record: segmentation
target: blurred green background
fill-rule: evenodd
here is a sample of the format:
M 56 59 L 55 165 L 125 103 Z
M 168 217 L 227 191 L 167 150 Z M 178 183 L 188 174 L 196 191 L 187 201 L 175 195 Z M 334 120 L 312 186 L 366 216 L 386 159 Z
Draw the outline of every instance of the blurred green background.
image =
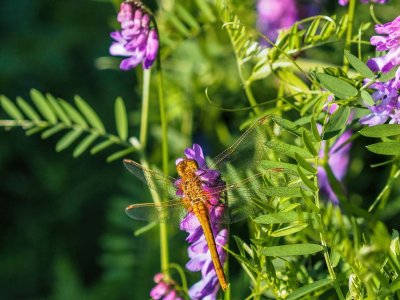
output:
M 60 153 L 54 151 L 56 137 L 44 140 L 36 136 L 27 138 L 22 130 L 14 129 L 10 132 L 0 129 L 0 299 L 146 299 L 153 284 L 152 276 L 159 271 L 159 256 L 158 233 L 156 229 L 134 239 L 132 232 L 144 225 L 129 219 L 123 212 L 127 204 L 150 199 L 148 191 L 124 169 L 120 160 L 110 164 L 105 163 L 105 153 L 93 157 L 88 154 L 73 160 L 70 149 Z M 131 135 L 137 135 L 140 110 L 140 71 L 123 72 L 116 70 L 99 70 L 96 58 L 107 56 L 110 43 L 109 33 L 115 25 L 115 6 L 108 1 L 3 0 L 0 4 L 1 47 L 0 52 L 0 92 L 13 100 L 17 96 L 29 98 L 29 89 L 34 88 L 70 100 L 78 93 L 95 108 L 107 127 L 114 131 L 113 114 L 114 99 L 118 96 L 123 97 L 130 113 Z M 170 50 L 163 54 L 169 59 L 165 63 L 167 91 L 171 157 L 178 157 L 181 150 L 190 144 L 193 131 L 195 140 L 204 144 L 209 153 L 216 154 L 235 138 L 228 133 L 232 128 L 236 133 L 241 120 L 248 112 L 227 113 L 214 109 L 205 101 L 204 90 L 208 86 L 217 104 L 227 107 L 242 107 L 247 105 L 237 76 L 235 63 L 227 38 L 222 31 L 219 23 L 214 28 L 206 27 L 183 40 L 170 33 Z M 172 260 L 184 264 L 187 260 L 184 242 L 185 234 L 171 228 L 170 237 Z M 158 114 L 151 116 L 149 159 L 160 166 Z M 348 181 L 353 184 L 367 165 L 371 155 L 353 149 L 354 159 Z M 377 179 L 371 174 L 362 177 L 363 186 L 349 186 L 358 196 L 353 200 L 361 202 L 363 195 L 379 191 L 379 184 L 371 185 Z M 259 102 L 275 96 L 270 83 L 265 82 L 257 86 L 255 93 Z M 239 4 L 239 11 L 252 11 L 242 15 L 250 25 L 254 20 L 253 0 Z M 383 8 L 378 13 L 384 17 L 389 12 Z M 331 14 L 337 2 L 328 4 Z M 363 10 L 366 20 L 368 8 L 364 6 Z M 326 51 L 331 53 L 336 50 L 327 46 Z M 151 104 L 157 111 L 157 100 Z M 156 8 L 155 2 L 145 3 Z M 340 61 L 342 56 L 336 55 L 335 60 Z

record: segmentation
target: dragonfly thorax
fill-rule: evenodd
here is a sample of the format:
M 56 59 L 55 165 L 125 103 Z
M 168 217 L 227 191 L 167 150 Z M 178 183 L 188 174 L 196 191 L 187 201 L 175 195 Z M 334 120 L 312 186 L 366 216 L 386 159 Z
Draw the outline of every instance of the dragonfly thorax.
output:
M 181 161 L 176 165 L 178 175 L 182 178 L 195 176 L 195 172 L 198 170 L 198 166 L 196 161 L 191 159 L 185 159 Z

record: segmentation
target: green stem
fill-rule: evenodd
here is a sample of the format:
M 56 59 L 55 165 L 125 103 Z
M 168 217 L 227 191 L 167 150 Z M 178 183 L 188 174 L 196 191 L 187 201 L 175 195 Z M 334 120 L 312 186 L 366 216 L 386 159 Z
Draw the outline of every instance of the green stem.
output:
M 346 34 L 345 49 L 346 50 L 350 51 L 352 40 L 353 31 L 354 19 L 356 3 L 357 0 L 351 0 L 349 1 L 348 12 L 348 22 Z M 349 63 L 346 57 L 344 57 L 343 65 L 343 69 L 347 72 L 349 67 Z
M 328 246 L 326 241 L 326 237 L 322 217 L 322 212 L 320 209 L 320 204 L 319 193 L 318 191 L 314 194 L 315 200 L 315 205 L 319 208 L 319 212 L 317 215 L 317 221 L 319 228 L 320 238 L 320 242 L 323 248 L 323 253 L 326 265 L 329 273 L 332 280 L 333 285 L 340 300 L 346 300 L 343 294 L 338 281 L 333 267 L 330 258 L 328 250 Z M 320 161 L 320 159 L 316 155 L 314 164 L 317 169 Z M 314 180 L 316 186 L 319 186 L 318 177 L 315 175 Z M 324 125 L 327 122 L 328 114 L 325 115 Z M 319 143 L 319 149 L 317 149 L 317 153 L 321 152 L 320 151 L 321 143 Z M 325 152 L 329 151 L 328 150 L 328 145 L 325 145 Z M 327 153 L 325 153 L 325 157 L 327 157 Z
M 151 69 L 144 69 L 143 72 L 143 77 L 142 98 L 142 107 L 141 118 L 140 131 L 140 135 L 139 137 L 142 151 L 144 151 L 146 147 L 147 143 L 148 127 L 148 122 L 149 100 L 149 91 L 150 87 Z
M 164 175 L 168 176 L 169 174 L 168 163 L 169 165 L 168 144 L 168 128 L 163 87 L 163 80 L 161 62 L 160 58 L 160 54 L 158 51 L 157 60 L 157 77 L 158 87 L 159 107 L 161 124 L 162 132 L 162 159 L 163 171 Z M 168 275 L 169 273 L 169 260 L 168 237 L 167 225 L 161 222 L 160 228 L 161 266 L 163 272 Z M 164 198 L 167 195 L 163 195 Z

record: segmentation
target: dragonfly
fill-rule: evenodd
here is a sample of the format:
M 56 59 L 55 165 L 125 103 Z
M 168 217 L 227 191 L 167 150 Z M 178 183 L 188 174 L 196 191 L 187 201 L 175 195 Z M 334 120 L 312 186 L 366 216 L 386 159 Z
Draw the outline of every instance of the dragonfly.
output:
M 129 205 L 126 209 L 127 215 L 133 219 L 140 220 L 173 223 L 179 222 L 189 213 L 193 213 L 198 220 L 203 230 L 212 260 L 221 287 L 224 292 L 227 288 L 227 283 L 221 262 L 218 255 L 216 244 L 211 225 L 209 196 L 215 196 L 204 192 L 200 176 L 196 175 L 198 170 L 202 168 L 195 160 L 186 158 L 180 161 L 176 166 L 180 181 L 179 187 L 183 193 L 182 197 L 177 195 L 177 188 L 174 184 L 178 180 L 146 168 L 134 161 L 125 159 L 124 164 L 127 169 L 152 189 L 162 194 L 168 200 L 158 203 L 141 203 Z M 266 159 L 268 150 L 265 144 L 267 128 L 269 124 L 267 115 L 254 123 L 229 147 L 219 155 L 212 159 L 207 168 L 221 172 L 225 185 L 216 189 L 215 193 L 221 196 L 221 202 L 212 205 L 224 205 L 223 216 L 215 222 L 233 223 L 259 213 L 262 208 L 259 202 L 253 200 L 259 198 L 259 179 L 265 174 L 265 170 L 260 170 L 260 162 Z M 232 168 L 237 165 L 244 168 Z

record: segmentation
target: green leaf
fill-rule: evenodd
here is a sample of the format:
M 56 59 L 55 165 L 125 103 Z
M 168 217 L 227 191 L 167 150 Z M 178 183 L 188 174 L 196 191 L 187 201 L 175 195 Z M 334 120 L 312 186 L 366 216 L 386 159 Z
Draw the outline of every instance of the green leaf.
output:
M 273 186 L 270 186 L 263 188 L 263 192 L 268 196 L 279 197 L 298 197 L 301 195 L 300 192 L 300 188 L 298 187 L 283 187 Z
M 369 106 L 373 106 L 375 103 L 375 102 L 371 95 L 367 91 L 363 90 L 361 90 L 360 94 L 362 99 L 363 99 L 365 104 Z
M 23 120 L 24 118 L 22 114 L 14 103 L 9 99 L 5 96 L 1 95 L 0 97 L 0 101 L 1 105 L 4 110 L 9 116 L 15 120 Z
M 59 100 L 61 105 L 71 120 L 75 123 L 86 129 L 88 126 L 86 122 L 79 112 L 70 104 L 64 100 L 61 99 Z
M 357 96 L 358 92 L 358 90 L 353 86 L 347 82 L 334 76 L 323 73 L 317 73 L 316 75 L 322 86 L 333 93 L 340 99 L 344 99 Z
M 158 223 L 156 222 L 151 222 L 142 227 L 136 230 L 135 229 L 134 236 L 136 237 L 141 235 L 147 232 L 156 227 L 157 227 Z
M 286 299 L 287 300 L 295 300 L 307 295 L 311 297 L 311 293 L 317 290 L 330 284 L 331 284 L 332 280 L 333 279 L 324 279 L 316 281 L 310 284 L 308 284 L 300 288 L 293 291 Z
M 317 172 L 318 171 L 299 155 L 296 152 L 295 157 L 295 158 L 299 165 L 305 169 L 306 170 L 313 174 L 316 174 Z
M 363 76 L 367 78 L 373 79 L 375 76 L 375 75 L 365 63 L 349 52 L 350 51 L 345 50 L 344 53 L 349 62 L 354 69 Z
M 57 125 L 45 131 L 41 134 L 41 138 L 44 139 L 46 139 L 64 129 L 65 129 L 65 125 L 63 124 L 57 124 Z
M 306 129 L 292 122 L 277 115 L 272 115 L 268 117 L 278 125 L 284 129 L 296 135 L 301 136 Z
M 190 14 L 182 5 L 176 4 L 175 6 L 176 12 L 182 20 L 186 22 L 187 25 L 193 30 L 197 32 L 200 28 L 200 26 L 195 17 Z
M 383 73 L 380 75 L 379 80 L 382 82 L 386 82 L 392 79 L 396 76 L 396 73 L 398 69 L 398 67 L 394 67 L 396 68 L 392 68 L 389 72 Z
M 103 124 L 99 117 L 95 112 L 90 105 L 79 96 L 75 96 L 74 98 L 76 105 L 82 113 L 83 115 L 92 127 L 98 130 L 100 134 L 104 134 L 105 133 L 105 129 Z
M 303 139 L 304 144 L 309 152 L 313 155 L 314 155 L 314 157 L 318 155 L 318 153 L 314 146 L 309 133 L 308 133 L 304 131 L 302 137 L 302 141 Z
M 73 156 L 76 158 L 80 156 L 98 137 L 98 134 L 93 133 L 89 135 L 82 140 L 75 149 L 73 153 Z
M 273 140 L 270 140 L 265 143 L 267 147 L 268 147 L 275 151 L 275 152 L 287 155 L 290 157 L 294 158 L 296 152 L 297 153 L 306 158 L 311 158 L 313 157 L 309 152 L 304 149 L 297 146 L 290 145 L 280 141 L 276 139 L 271 139 Z
M 300 192 L 305 204 L 306 204 L 308 208 L 309 208 L 313 211 L 317 213 L 321 212 L 319 207 L 315 205 L 313 195 L 309 195 L 304 189 L 301 189 Z
M 257 217 L 254 221 L 259 224 L 278 224 L 287 223 L 306 220 L 310 218 L 310 214 L 292 211 L 290 212 L 283 212 L 275 213 L 264 215 Z
M 67 133 L 57 142 L 56 147 L 56 151 L 59 152 L 67 148 L 82 134 L 82 130 L 78 130 L 72 129 L 74 130 L 71 130 Z
M 102 142 L 93 147 L 90 152 L 92 153 L 90 154 L 95 154 L 105 149 L 114 144 L 114 141 L 110 140 L 106 140 Z
M 31 89 L 30 94 L 31 98 L 35 104 L 40 113 L 42 114 L 44 118 L 52 124 L 54 124 L 57 122 L 57 118 L 55 114 L 47 102 L 46 99 L 43 94 L 38 91 L 39 90 Z
M 400 155 L 400 142 L 398 141 L 391 141 L 389 142 L 382 142 L 373 144 L 366 146 L 367 149 L 372 152 L 377 154 L 388 155 Z
M 47 99 L 50 105 L 55 112 L 59 119 L 60 120 L 65 124 L 69 126 L 70 125 L 72 124 L 71 121 L 66 114 L 56 99 L 51 94 L 47 93 L 46 96 Z
M 300 167 L 298 167 L 298 173 L 304 184 L 313 191 L 315 192 L 318 191 L 318 187 L 315 186 L 313 181 L 307 178 L 307 177 L 302 171 Z
M 266 256 L 273 256 L 280 257 L 289 256 L 306 255 L 313 254 L 319 252 L 323 250 L 323 246 L 316 244 L 305 243 L 303 244 L 294 244 L 268 247 L 261 250 L 261 254 L 265 255 Z
M 31 128 L 25 131 L 26 136 L 30 136 L 34 134 L 38 133 L 44 130 L 46 128 L 44 127 L 35 127 Z
M 315 19 L 314 19 L 307 31 L 304 38 L 306 44 L 313 44 L 318 36 L 316 33 L 318 29 L 321 19 L 317 18 Z
M 41 120 L 39 115 L 36 112 L 23 98 L 19 97 L 17 97 L 17 103 L 18 105 L 28 118 L 32 120 L 33 121 L 38 122 Z
M 266 168 L 267 169 L 285 169 L 289 170 L 294 171 L 295 174 L 298 175 L 297 172 L 297 165 L 293 164 L 276 161 L 263 160 L 261 163 L 262 167 Z
M 115 102 L 115 114 L 116 126 L 118 134 L 121 140 L 126 141 L 128 137 L 128 123 L 126 110 L 125 105 L 121 97 L 118 97 Z
M 302 224 L 298 224 L 292 225 L 282 228 L 279 229 L 272 232 L 271 231 L 271 236 L 274 237 L 280 237 L 290 235 L 301 231 L 307 227 L 308 227 L 308 224 L 304 223 Z
M 337 135 L 344 129 L 347 124 L 348 120 L 350 116 L 350 108 L 346 106 L 340 106 L 339 109 L 332 114 L 326 127 L 325 128 L 323 135 L 323 140 L 327 140 Z
M 203 0 L 195 0 L 195 1 L 201 12 L 205 15 L 208 20 L 211 23 L 215 22 L 216 18 L 212 10 L 207 2 Z
M 310 123 L 311 125 L 311 130 L 314 137 L 317 142 L 320 142 L 322 139 L 318 130 L 317 123 L 316 123 L 314 118 L 312 118 Z
M 400 134 L 400 124 L 380 124 L 382 125 L 377 125 L 369 127 L 366 127 L 359 131 L 360 134 L 367 137 L 371 137 L 380 138 L 393 136 L 398 135 Z
M 133 147 L 126 149 L 117 152 L 107 157 L 106 161 L 109 162 L 111 162 L 115 160 L 123 157 L 131 153 L 136 151 L 137 149 Z

